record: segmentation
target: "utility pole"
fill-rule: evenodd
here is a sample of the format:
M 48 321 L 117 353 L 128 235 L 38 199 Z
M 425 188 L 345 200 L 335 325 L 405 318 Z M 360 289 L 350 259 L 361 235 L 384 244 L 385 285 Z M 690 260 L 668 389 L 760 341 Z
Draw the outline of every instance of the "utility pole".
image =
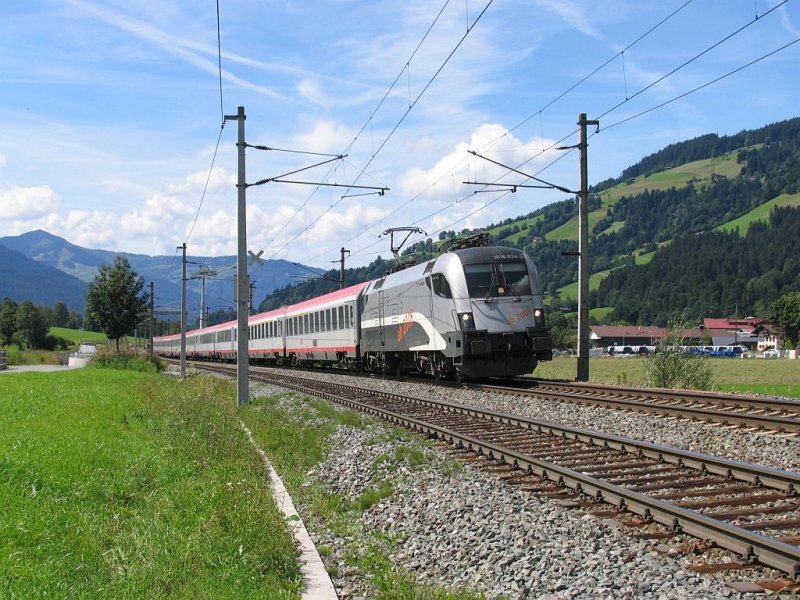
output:
M 343 289 L 345 281 L 345 255 L 346 253 L 349 257 L 350 251 L 342 247 L 341 250 L 340 268 L 339 289 Z
M 181 320 L 180 318 L 181 334 L 180 365 L 180 377 L 183 379 L 186 375 L 186 322 L 187 318 L 186 295 L 186 263 L 186 242 L 181 245 L 182 251 L 182 276 L 181 299 Z
M 256 281 L 251 280 L 249 283 L 249 290 L 248 305 L 249 309 L 248 314 L 254 314 L 255 312 L 253 306 L 253 300 L 254 292 Z
M 199 326 L 201 329 L 206 326 L 207 316 L 205 312 L 206 301 L 205 298 L 205 279 L 206 275 L 204 272 L 201 276 L 201 280 L 200 319 Z
M 588 223 L 588 160 L 587 125 L 599 126 L 599 120 L 587 120 L 587 113 L 580 113 L 579 117 L 580 135 L 579 149 L 580 153 L 580 167 L 579 216 L 579 243 L 578 304 L 578 341 L 577 381 L 589 381 L 589 270 L 590 266 L 588 246 L 589 242 Z
M 249 360 L 248 295 L 249 285 L 247 271 L 246 216 L 246 198 L 245 155 L 246 146 L 245 139 L 245 107 L 239 106 L 236 116 L 224 115 L 224 121 L 233 120 L 238 121 L 238 137 L 237 146 L 238 150 L 237 207 L 238 219 L 237 272 L 238 276 L 237 287 L 237 405 L 242 406 L 249 403 Z
M 199 325 L 201 329 L 207 326 L 208 317 L 205 296 L 205 283 L 206 277 L 213 277 L 219 274 L 218 272 L 202 265 L 192 277 L 192 279 L 200 277 L 201 281 L 200 310 L 200 318 Z
M 154 352 L 153 344 L 155 324 L 154 311 L 154 282 L 150 281 L 150 307 L 149 340 L 149 353 L 152 355 Z

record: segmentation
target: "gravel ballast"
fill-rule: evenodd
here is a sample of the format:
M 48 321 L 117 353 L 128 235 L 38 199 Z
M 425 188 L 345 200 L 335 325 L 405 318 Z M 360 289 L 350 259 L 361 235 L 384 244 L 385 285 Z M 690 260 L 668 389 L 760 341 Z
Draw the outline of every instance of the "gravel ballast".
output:
M 778 573 L 725 572 L 715 575 L 701 575 L 687 569 L 690 563 L 735 559 L 729 554 L 668 557 L 662 551 L 664 541 L 634 540 L 619 522 L 566 509 L 546 498 L 513 485 L 499 483 L 494 475 L 469 467 L 454 468 L 454 458 L 416 438 L 392 436 L 383 425 L 340 427 L 329 440 L 329 456 L 308 478 L 345 498 L 355 498 L 384 481 L 391 484 L 395 492 L 363 512 L 344 537 L 331 533 L 324 523 L 307 523 L 316 544 L 332 549 L 325 559 L 341 599 L 373 598 L 375 592 L 368 578 L 352 565 L 352 558 L 379 542 L 396 566 L 413 573 L 418 581 L 481 592 L 491 599 L 500 598 L 720 598 L 741 597 L 726 582 L 781 577 Z M 370 385 L 397 393 L 428 397 L 602 431 L 789 470 L 798 470 L 800 446 L 797 438 L 770 436 L 584 406 L 525 399 L 498 394 L 376 379 Z M 398 449 L 409 447 L 420 449 L 427 459 L 422 466 L 411 467 Z M 665 542 L 673 547 L 690 539 L 675 537 Z M 285 409 L 302 399 L 283 399 Z M 357 379 L 352 385 L 364 385 L 364 379 Z M 269 385 L 262 393 L 278 390 Z M 320 378 L 343 377 L 319 374 Z

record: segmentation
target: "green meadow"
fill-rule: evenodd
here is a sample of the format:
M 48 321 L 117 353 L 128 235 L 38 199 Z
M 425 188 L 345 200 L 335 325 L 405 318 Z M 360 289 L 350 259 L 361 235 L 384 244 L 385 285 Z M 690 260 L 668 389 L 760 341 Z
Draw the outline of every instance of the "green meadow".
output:
M 233 381 L 215 377 L 191 376 L 183 381 L 153 372 L 150 361 L 142 361 L 142 371 L 92 367 L 57 373 L 11 373 L 0 375 L 0 547 L 0 598 L 75 598 L 300 599 L 302 582 L 294 543 L 270 493 L 264 466 L 240 427 L 240 417 L 252 431 L 258 445 L 266 451 L 307 520 L 346 537 L 360 525 L 359 514 L 395 491 L 394 480 L 379 481 L 355 499 L 332 493 L 308 479 L 308 473 L 325 458 L 327 436 L 339 425 L 362 425 L 363 416 L 289 393 L 253 398 L 249 406 L 237 410 Z M 367 545 L 347 549 L 343 565 L 328 565 L 333 574 L 338 568 L 359 569 L 382 600 L 478 600 L 482 595 L 417 582 L 415 574 L 397 567 L 389 558 L 394 542 L 382 532 L 367 532 Z M 418 440 L 402 430 L 378 429 L 376 435 L 408 440 L 408 446 L 380 459 L 415 469 L 426 462 Z M 104 364 L 135 366 L 108 353 Z M 321 556 L 330 555 L 331 547 L 320 546 Z
M 800 360 L 750 358 L 746 359 L 726 358 L 708 358 L 714 377 L 715 389 L 726 392 L 761 394 L 800 398 Z M 590 380 L 599 383 L 639 386 L 644 385 L 644 362 L 647 358 L 631 357 L 603 357 L 590 357 Z M 573 357 L 557 357 L 552 361 L 539 363 L 535 372 L 536 377 L 570 380 L 574 380 L 577 372 L 577 359 Z
M 298 598 L 301 584 L 294 544 L 266 486 L 264 468 L 239 426 L 231 384 L 212 378 L 194 378 L 182 383 L 160 374 L 93 368 L 54 373 L 17 373 L 0 375 L 0 539 L 0 598 Z

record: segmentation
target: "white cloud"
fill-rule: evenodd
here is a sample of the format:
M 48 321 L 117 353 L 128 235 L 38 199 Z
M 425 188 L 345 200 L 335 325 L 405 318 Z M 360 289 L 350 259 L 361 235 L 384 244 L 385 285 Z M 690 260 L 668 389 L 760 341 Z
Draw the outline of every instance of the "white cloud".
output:
M 173 195 L 155 195 L 147 200 L 143 207 L 125 213 L 119 219 L 122 230 L 135 236 L 141 235 L 153 235 L 163 232 L 167 234 L 174 234 L 178 226 L 190 222 L 195 210 L 192 206 Z
M 468 142 L 460 142 L 453 151 L 439 159 L 434 166 L 428 169 L 412 168 L 401 175 L 398 179 L 398 187 L 401 193 L 412 197 L 426 191 L 426 197 L 431 195 L 440 198 L 456 198 L 471 193 L 461 182 L 469 180 L 478 180 L 491 183 L 509 173 L 509 170 L 468 154 L 468 150 L 474 150 L 508 166 L 515 167 L 523 163 L 528 163 L 523 172 L 536 171 L 536 164 L 549 160 L 553 151 L 542 151 L 552 145 L 552 140 L 535 137 L 525 142 L 518 139 L 500 124 L 483 124 L 474 130 Z M 520 182 L 522 177 L 514 174 L 513 178 L 505 180 Z M 472 185 L 471 190 L 477 189 Z
M 337 153 L 347 146 L 355 135 L 353 131 L 338 123 L 326 120 L 319 120 L 313 123 L 312 129 L 306 132 L 297 134 L 294 138 L 293 142 L 298 150 L 315 152 L 332 153 Z
M 574 2 L 566 0 L 537 0 L 538 5 L 557 14 L 569 25 L 584 34 L 593 37 L 601 37 L 596 28 L 591 25 L 592 19 L 578 2 Z
M 48 215 L 44 229 L 63 237 L 72 243 L 83 247 L 104 249 L 117 246 L 117 240 L 120 235 L 119 217 L 109 212 L 97 210 L 71 210 L 64 216 L 54 214 Z
M 0 153 L 0 168 L 4 167 L 7 162 L 7 158 L 5 154 Z
M 311 102 L 323 107 L 327 106 L 328 104 L 317 82 L 311 80 L 306 78 L 302 80 L 297 84 L 296 88 L 299 94 Z
M 230 172 L 224 168 L 217 166 L 211 172 L 210 178 L 207 171 L 197 171 L 187 176 L 181 182 L 173 182 L 165 184 L 165 191 L 170 194 L 192 193 L 198 195 L 198 200 L 204 189 L 208 180 L 208 190 L 218 190 L 231 189 L 235 188 L 237 180 L 236 174 Z
M 314 250 L 327 250 L 319 245 L 339 240 L 352 233 L 363 229 L 365 225 L 370 225 L 378 221 L 390 213 L 392 209 L 366 205 L 359 203 L 349 204 L 343 212 L 331 211 L 323 215 L 304 235 L 304 239 L 312 241 Z
M 0 191 L 0 220 L 25 220 L 38 218 L 56 209 L 59 204 L 58 195 L 49 185 L 41 185 L 28 187 L 14 186 Z
M 213 46 L 205 44 L 198 44 L 189 39 L 184 39 L 173 36 L 164 31 L 144 22 L 82 0 L 67 0 L 70 4 L 94 16 L 101 21 L 118 28 L 137 38 L 147 41 L 162 51 L 167 52 L 204 72 L 214 75 L 220 75 L 218 61 L 213 59 L 216 54 L 216 50 Z M 227 81 L 242 87 L 270 97 L 279 98 L 283 96 L 266 86 L 256 84 L 235 75 L 223 69 L 221 75 Z M 229 55 L 225 56 L 229 59 L 235 58 Z M 204 54 L 212 58 L 205 58 Z

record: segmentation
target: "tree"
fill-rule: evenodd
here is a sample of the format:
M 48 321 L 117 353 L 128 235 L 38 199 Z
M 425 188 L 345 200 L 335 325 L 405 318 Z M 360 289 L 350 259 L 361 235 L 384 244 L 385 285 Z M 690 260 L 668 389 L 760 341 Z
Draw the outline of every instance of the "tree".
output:
M 69 312 L 69 317 L 66 324 L 66 327 L 72 329 L 81 329 L 83 326 L 83 319 L 81 315 L 77 311 L 71 310 Z
M 46 315 L 30 301 L 24 301 L 19 305 L 16 315 L 16 329 L 14 334 L 14 338 L 22 348 L 29 348 L 40 349 L 44 348 L 48 333 L 49 325 Z
M 553 348 L 563 350 L 570 349 L 574 349 L 576 345 L 577 329 L 577 314 L 565 315 L 561 310 L 552 310 L 548 312 L 548 323 L 553 343 Z
M 117 353 L 119 353 L 119 339 L 133 330 L 138 322 L 140 314 L 146 311 L 148 299 L 147 294 L 142 292 L 145 279 L 133 271 L 128 260 L 124 256 L 116 255 L 113 266 L 101 265 L 97 275 L 88 288 L 86 310 L 89 317 L 98 323 L 109 339 L 115 340 Z
M 770 321 L 782 331 L 784 338 L 791 342 L 792 346 L 796 349 L 800 338 L 800 292 L 795 292 L 784 295 L 771 305 L 768 313 Z
M 16 316 L 18 305 L 6 297 L 0 305 L 0 345 L 9 345 L 16 330 Z
M 53 312 L 53 326 L 60 327 L 66 327 L 68 322 L 70 318 L 69 310 L 65 302 L 58 302 L 54 305 Z

